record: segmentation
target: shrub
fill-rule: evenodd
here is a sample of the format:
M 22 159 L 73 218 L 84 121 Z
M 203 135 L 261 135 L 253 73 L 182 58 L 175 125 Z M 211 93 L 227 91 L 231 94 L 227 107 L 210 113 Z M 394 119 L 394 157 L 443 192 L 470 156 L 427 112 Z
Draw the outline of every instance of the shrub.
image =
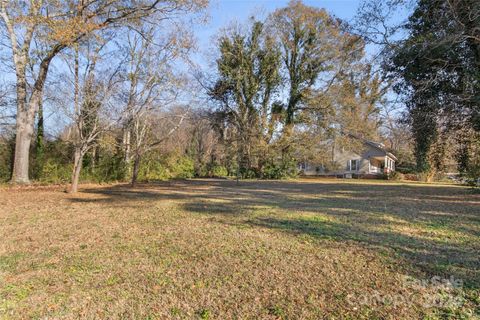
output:
M 244 169 L 239 172 L 241 178 L 246 179 L 251 179 L 258 178 L 259 176 L 259 174 L 257 170 L 253 168 L 249 168 L 251 169 Z
M 90 164 L 82 169 L 81 180 L 84 181 L 93 181 L 98 183 L 116 181 L 124 181 L 127 177 L 128 169 L 126 164 L 122 156 L 114 154 L 113 155 L 100 153 L 103 155 L 97 160 L 97 163 L 93 166 Z
M 445 182 L 449 182 L 452 180 L 443 172 L 438 172 L 434 175 L 433 179 L 434 181 Z
M 384 173 L 380 173 L 382 174 L 379 174 L 379 178 L 384 180 L 388 180 L 389 177 L 388 174 Z
M 13 147 L 8 141 L 0 141 L 0 182 L 5 182 L 9 180 L 11 176 L 12 163 Z
M 477 158 L 477 162 L 473 163 L 470 165 L 466 174 L 466 177 L 474 181 L 476 185 L 478 181 L 480 178 L 480 162 Z M 479 157 L 480 159 L 480 156 Z
M 167 180 L 171 178 L 171 174 L 167 168 L 158 161 L 155 161 L 151 159 L 146 159 L 141 162 L 138 180 L 144 180 L 148 181 L 153 180 Z
M 419 181 L 428 182 L 432 182 L 434 178 L 435 174 L 435 172 L 431 171 L 427 171 L 425 172 L 421 172 L 417 174 L 418 180 Z
M 275 160 L 269 161 L 263 168 L 262 172 L 261 177 L 265 179 L 284 179 L 298 176 L 297 161 L 292 158 L 283 161 Z
M 286 174 L 282 168 L 281 166 L 277 166 L 274 164 L 269 164 L 265 166 L 262 174 L 264 179 L 278 179 L 285 178 Z
M 397 172 L 399 172 L 403 174 L 412 174 L 416 173 L 416 167 L 415 163 L 400 163 L 396 165 L 395 170 Z
M 71 164 L 67 165 L 59 162 L 54 159 L 47 159 L 44 164 L 40 173 L 39 181 L 47 183 L 54 183 L 56 184 L 69 182 L 71 178 L 73 167 Z
M 144 156 L 140 167 L 139 180 L 166 180 L 176 178 L 185 179 L 194 177 L 195 172 L 194 167 L 194 162 L 191 158 L 184 156 L 179 156 L 175 154 L 162 155 L 157 152 L 153 152 Z
M 465 180 L 465 184 L 472 187 L 480 187 L 480 178 L 478 179 L 467 179 Z
M 59 140 L 45 142 L 43 154 L 40 159 L 34 157 L 32 153 L 32 164 L 30 167 L 30 176 L 43 183 L 52 183 L 57 184 L 70 182 L 73 166 L 72 160 L 73 154 L 73 147 L 70 143 Z
M 180 157 L 171 167 L 172 172 L 173 174 L 173 178 L 176 178 L 185 179 L 194 177 L 194 162 L 191 158 L 187 157 L 183 156 L 185 157 Z
M 401 173 L 396 171 L 391 172 L 388 176 L 389 181 L 390 180 L 394 180 L 397 181 L 404 180 L 404 174 Z
M 228 175 L 228 169 L 223 166 L 214 166 L 212 170 L 212 173 L 213 177 L 227 177 Z
M 404 174 L 404 180 L 411 181 L 419 181 L 419 176 L 418 178 L 417 174 Z

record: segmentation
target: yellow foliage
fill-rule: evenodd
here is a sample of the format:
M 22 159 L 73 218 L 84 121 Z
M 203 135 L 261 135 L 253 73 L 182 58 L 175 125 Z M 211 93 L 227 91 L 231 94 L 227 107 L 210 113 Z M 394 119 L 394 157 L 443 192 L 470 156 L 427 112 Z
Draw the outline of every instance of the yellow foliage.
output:
M 45 24 L 49 27 L 50 31 L 48 35 L 49 40 L 52 40 L 64 44 L 70 44 L 76 41 L 80 36 L 89 34 L 101 27 L 100 25 L 91 21 L 86 21 L 81 17 L 73 17 L 67 20 L 56 20 L 46 19 Z

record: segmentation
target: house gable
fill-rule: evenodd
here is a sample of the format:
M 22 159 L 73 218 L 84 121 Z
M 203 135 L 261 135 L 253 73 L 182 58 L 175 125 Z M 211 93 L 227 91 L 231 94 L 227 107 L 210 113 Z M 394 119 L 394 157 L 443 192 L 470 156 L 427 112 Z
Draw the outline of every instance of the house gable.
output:
M 299 169 L 302 170 L 305 175 L 334 175 L 357 174 L 381 174 L 385 172 L 394 171 L 396 157 L 387 151 L 383 145 L 373 142 L 365 140 L 362 140 L 362 146 L 361 150 L 356 151 L 346 148 L 336 147 L 334 143 L 332 143 L 332 163 L 331 168 L 326 170 L 324 166 L 320 164 L 308 163 L 302 163 Z

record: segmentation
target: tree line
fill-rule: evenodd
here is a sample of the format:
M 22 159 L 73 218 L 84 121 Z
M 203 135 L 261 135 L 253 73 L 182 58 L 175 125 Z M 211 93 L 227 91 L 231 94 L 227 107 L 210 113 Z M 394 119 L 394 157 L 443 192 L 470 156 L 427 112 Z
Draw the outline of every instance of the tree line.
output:
M 235 176 L 245 178 L 283 178 L 297 175 L 297 161 L 304 160 L 330 165 L 330 151 L 324 141 L 336 141 L 339 145 L 357 148 L 345 133 L 384 143 L 400 157 L 399 167 L 429 179 L 445 171 L 451 160 L 462 174 L 478 177 L 479 167 L 479 33 L 479 5 L 474 1 L 420 0 L 364 1 L 353 23 L 347 23 L 323 10 L 293 1 L 260 20 L 254 16 L 243 24 L 230 25 L 219 31 L 216 39 L 214 69 L 195 67 L 190 55 L 196 48 L 192 27 L 202 22 L 208 3 L 202 0 L 178 1 L 98 1 L 80 0 L 58 1 L 4 1 L 0 2 L 1 26 L 4 30 L 2 58 L 10 72 L 8 81 L 15 83 L 0 86 L 1 157 L 0 176 L 15 183 L 28 183 L 32 179 L 53 182 L 71 180 L 71 191 L 76 192 L 80 180 L 93 181 L 129 180 L 133 185 L 139 180 L 202 176 Z M 395 8 L 414 7 L 407 21 L 392 21 Z M 53 110 L 56 131 L 45 129 L 45 110 Z M 373 46 L 379 54 L 371 54 Z

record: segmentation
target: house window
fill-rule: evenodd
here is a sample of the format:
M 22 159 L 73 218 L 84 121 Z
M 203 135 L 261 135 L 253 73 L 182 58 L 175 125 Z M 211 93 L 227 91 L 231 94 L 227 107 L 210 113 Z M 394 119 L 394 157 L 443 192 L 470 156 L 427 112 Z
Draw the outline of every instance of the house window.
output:
M 358 159 L 351 159 L 353 160 L 349 160 L 348 165 L 348 170 L 351 171 L 358 171 L 359 167 L 360 160 Z
M 307 162 L 300 162 L 299 165 L 299 170 L 303 170 L 304 171 L 308 170 L 308 166 L 309 167 Z

